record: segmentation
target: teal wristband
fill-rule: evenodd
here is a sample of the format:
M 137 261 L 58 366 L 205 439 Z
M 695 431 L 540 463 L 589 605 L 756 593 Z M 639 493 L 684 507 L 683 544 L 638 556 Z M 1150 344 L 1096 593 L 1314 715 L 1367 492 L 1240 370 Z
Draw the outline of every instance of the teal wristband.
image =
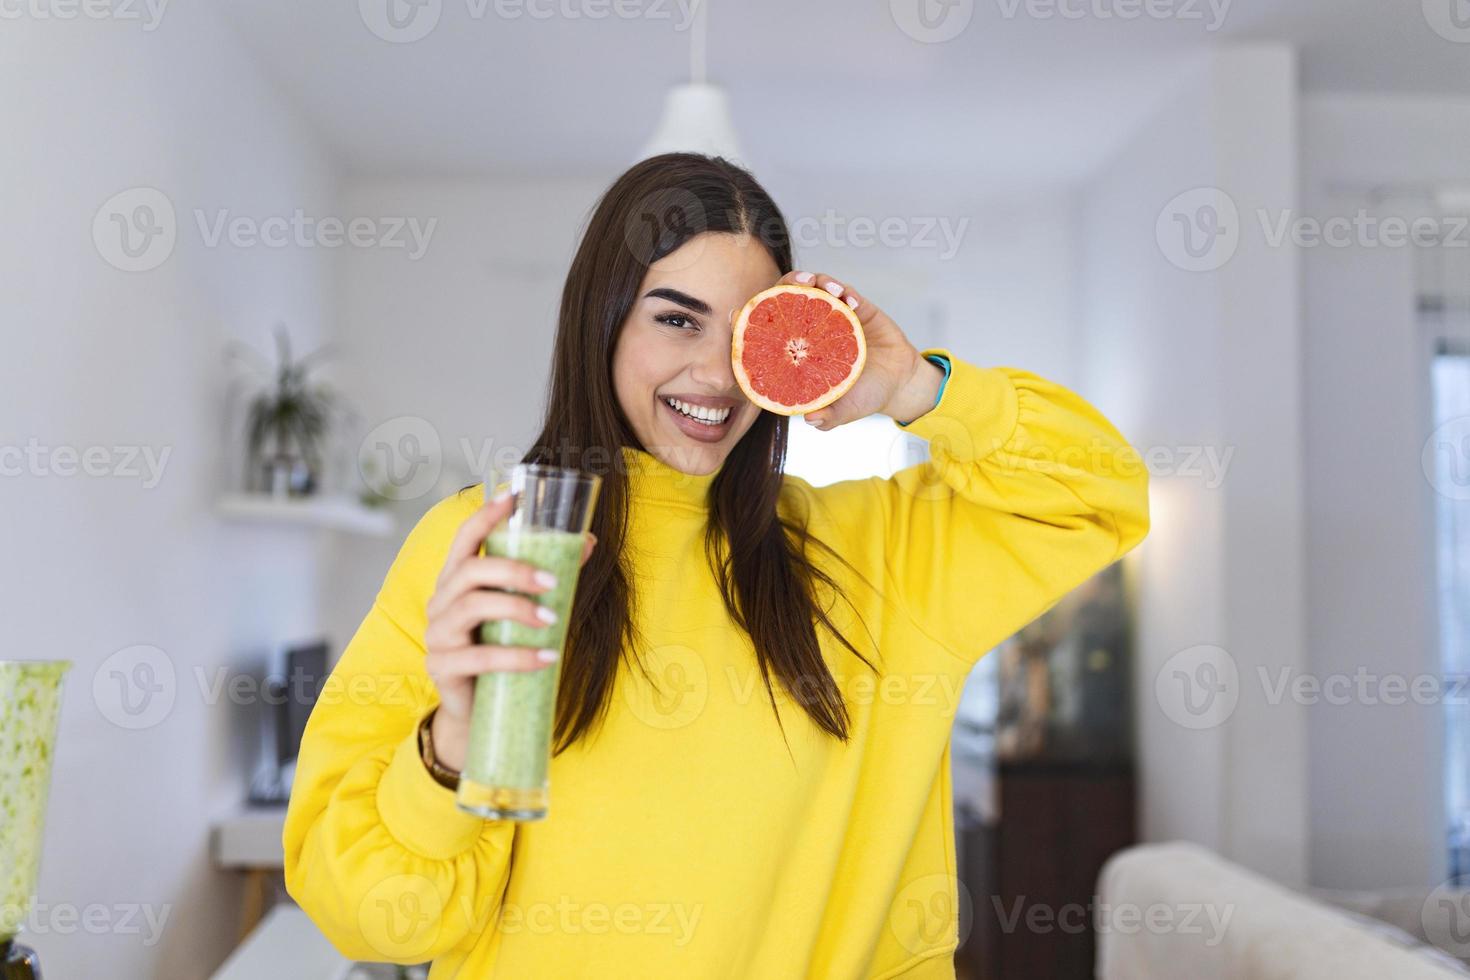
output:
M 927 354 L 925 358 L 943 369 L 944 373 L 935 403 L 936 408 L 942 399 L 951 372 L 951 363 L 947 357 L 937 354 Z M 894 421 L 901 427 L 906 427 L 908 423 Z

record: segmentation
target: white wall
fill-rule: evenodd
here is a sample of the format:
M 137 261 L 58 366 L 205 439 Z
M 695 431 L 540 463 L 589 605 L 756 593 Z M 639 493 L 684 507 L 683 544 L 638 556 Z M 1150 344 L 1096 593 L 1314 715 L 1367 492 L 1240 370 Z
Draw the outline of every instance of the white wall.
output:
M 1306 878 L 1306 732 L 1302 710 L 1291 703 L 1269 704 L 1256 670 L 1304 665 L 1302 583 L 1298 259 L 1291 247 L 1273 249 L 1244 223 L 1234 255 L 1206 253 L 1198 270 L 1181 249 L 1172 213 L 1195 219 L 1197 204 L 1233 201 L 1244 218 L 1257 208 L 1290 208 L 1296 201 L 1295 59 L 1289 47 L 1262 45 L 1219 50 L 1205 58 L 1188 79 L 1170 81 L 1174 95 L 1082 192 L 1080 205 L 1084 390 L 1142 452 L 1160 454 L 1151 465 L 1153 530 L 1130 560 L 1140 588 L 1137 676 L 1143 836 L 1149 840 L 1188 838 L 1287 883 Z M 1161 671 L 1170 685 L 1177 670 L 1196 681 L 1204 660 L 1192 650 L 1202 644 L 1224 648 L 1238 673 L 1218 702 L 1214 718 L 1200 728 L 1177 699 L 1155 693 Z M 1206 449 L 1226 466 L 1223 476 L 1191 457 Z M 1170 199 L 1198 188 L 1211 189 L 1181 211 Z
M 1420 451 L 1429 434 L 1428 364 L 1415 308 L 1416 257 L 1406 248 L 1358 246 L 1312 248 L 1306 255 L 1306 457 L 1308 494 L 1309 607 L 1312 664 L 1321 674 L 1436 675 L 1440 670 L 1436 626 L 1432 491 L 1421 473 Z M 1439 707 L 1356 702 L 1315 706 L 1311 718 L 1312 878 L 1319 884 L 1340 887 L 1438 883 L 1445 876 L 1442 717 Z M 1313 215 L 1352 217 L 1363 207 L 1380 216 L 1413 214 L 1426 203 L 1400 197 L 1375 208 L 1361 190 L 1381 184 L 1470 180 L 1470 102 L 1412 97 L 1312 96 L 1303 103 L 1303 165 L 1305 197 Z
M 227 954 L 237 925 L 239 881 L 212 869 L 208 849 L 208 818 L 240 800 L 255 746 L 249 708 L 205 704 L 194 670 L 252 669 L 251 652 L 317 627 L 319 541 L 304 534 L 225 525 L 211 514 L 230 450 L 222 445 L 223 342 L 239 336 L 261 347 L 275 321 L 284 319 L 303 342 L 325 334 L 331 319 L 331 256 L 321 249 L 205 247 L 193 222 L 194 207 L 254 216 L 333 213 L 334 169 L 320 145 L 207 11 L 171 4 L 154 30 L 137 21 L 7 18 L 0 34 L 0 130 L 5 136 L 0 204 L 9 232 L 0 240 L 6 356 L 0 360 L 0 414 L 4 445 L 99 447 L 129 446 L 170 453 L 156 488 L 123 476 L 66 476 L 32 470 L 1 479 L 0 594 L 6 599 L 6 657 L 72 660 L 62 717 L 32 945 L 39 950 L 48 976 L 197 978 L 208 974 Z M 171 256 L 152 271 L 124 272 L 106 263 L 92 237 L 94 213 L 114 194 L 140 185 L 163 190 L 177 210 L 178 242 Z M 159 692 L 143 716 L 164 715 L 138 731 L 121 727 L 109 656 L 138 643 L 159 647 Z M 153 945 L 140 906 L 166 926 Z

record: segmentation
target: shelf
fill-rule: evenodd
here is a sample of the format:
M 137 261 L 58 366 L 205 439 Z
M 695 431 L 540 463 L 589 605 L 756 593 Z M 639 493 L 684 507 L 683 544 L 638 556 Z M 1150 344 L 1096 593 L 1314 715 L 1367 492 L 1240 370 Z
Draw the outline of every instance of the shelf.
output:
M 235 493 L 224 495 L 217 501 L 216 512 L 227 520 L 307 525 L 375 537 L 387 537 L 394 531 L 394 520 L 389 512 L 366 507 L 348 496 L 325 497 L 281 498 L 262 493 Z

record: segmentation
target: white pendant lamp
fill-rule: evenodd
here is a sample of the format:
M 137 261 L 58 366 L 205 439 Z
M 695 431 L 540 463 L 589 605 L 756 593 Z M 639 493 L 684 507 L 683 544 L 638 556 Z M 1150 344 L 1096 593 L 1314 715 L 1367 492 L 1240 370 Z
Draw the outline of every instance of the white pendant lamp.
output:
M 694 20 L 690 32 L 691 82 L 674 86 L 666 95 L 662 112 L 654 134 L 640 151 L 639 160 L 666 152 L 686 151 L 721 156 L 743 165 L 742 153 L 730 113 L 727 95 L 722 87 L 708 82 L 705 75 L 706 19 L 709 0 L 695 0 Z

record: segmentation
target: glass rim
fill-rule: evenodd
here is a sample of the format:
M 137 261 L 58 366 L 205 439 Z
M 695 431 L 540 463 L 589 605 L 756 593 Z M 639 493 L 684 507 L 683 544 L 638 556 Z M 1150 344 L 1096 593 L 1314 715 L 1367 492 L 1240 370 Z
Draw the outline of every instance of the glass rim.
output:
M 0 670 L 15 669 L 31 671 L 65 671 L 71 669 L 74 665 L 73 661 L 64 659 L 54 660 L 28 659 L 0 659 Z
M 506 473 L 507 480 L 518 472 L 528 475 L 546 477 L 573 482 L 595 483 L 602 479 L 599 475 L 585 472 L 574 468 L 557 466 L 551 464 L 535 463 L 518 463 L 511 467 Z

